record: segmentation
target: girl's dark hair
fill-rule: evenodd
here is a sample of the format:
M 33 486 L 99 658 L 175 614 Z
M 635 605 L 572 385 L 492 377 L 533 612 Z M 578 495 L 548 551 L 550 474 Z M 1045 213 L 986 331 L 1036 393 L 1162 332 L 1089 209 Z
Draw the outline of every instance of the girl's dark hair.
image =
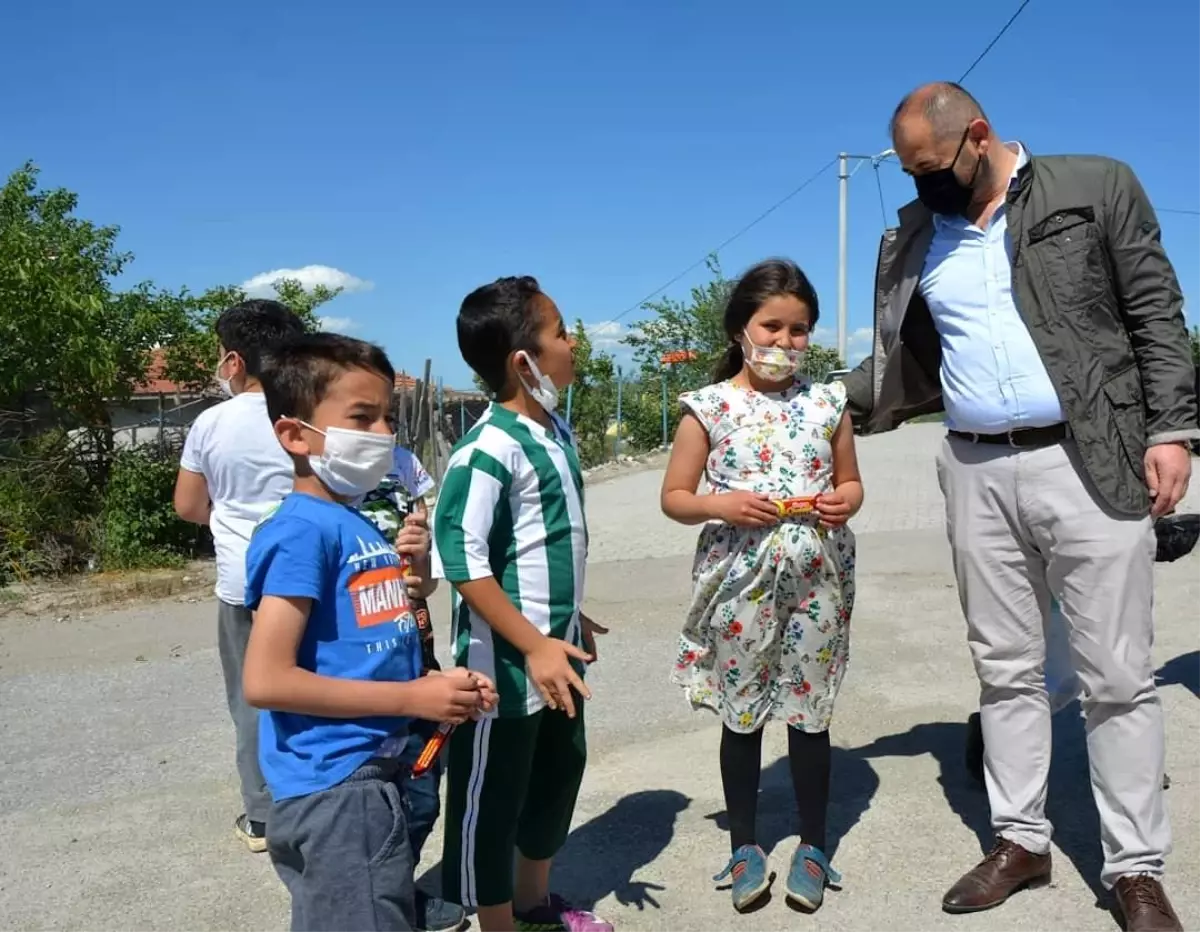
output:
M 796 298 L 809 309 L 809 325 L 815 327 L 819 317 L 819 305 L 817 293 L 807 277 L 797 264 L 788 259 L 772 258 L 761 262 L 748 269 L 737 282 L 729 298 L 724 315 L 724 329 L 730 342 L 714 371 L 714 382 L 727 380 L 741 371 L 744 363 L 744 356 L 740 340 L 743 332 L 752 317 L 765 302 L 774 297 L 787 296 Z

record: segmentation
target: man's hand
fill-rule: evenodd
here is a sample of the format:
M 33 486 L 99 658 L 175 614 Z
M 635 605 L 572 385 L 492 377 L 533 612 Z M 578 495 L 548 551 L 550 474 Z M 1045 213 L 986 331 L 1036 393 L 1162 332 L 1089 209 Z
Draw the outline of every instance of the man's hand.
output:
M 574 718 L 576 713 L 572 690 L 576 690 L 585 700 L 592 698 L 589 690 L 569 662 L 571 657 L 589 663 L 592 657 L 573 645 L 559 639 L 544 637 L 535 649 L 525 656 L 529 672 L 549 708 L 563 710 L 570 718 Z
M 598 658 L 598 653 L 595 638 L 609 633 L 609 629 L 597 623 L 584 613 L 580 612 L 580 616 L 582 636 L 586 650 L 590 653 L 593 664 Z
M 1151 446 L 1146 450 L 1144 461 L 1146 482 L 1152 502 L 1151 515 L 1158 518 L 1171 513 L 1187 492 L 1191 473 L 1191 457 L 1187 446 L 1182 443 L 1164 443 Z

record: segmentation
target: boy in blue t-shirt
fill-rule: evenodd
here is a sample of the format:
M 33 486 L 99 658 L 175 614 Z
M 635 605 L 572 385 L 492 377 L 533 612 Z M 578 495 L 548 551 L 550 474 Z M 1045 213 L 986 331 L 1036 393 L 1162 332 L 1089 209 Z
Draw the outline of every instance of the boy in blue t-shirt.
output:
M 268 851 L 292 898 L 292 929 L 414 929 L 414 865 L 408 839 L 400 762 L 411 717 L 458 724 L 494 706 L 495 688 L 486 677 L 461 669 L 422 676 L 421 646 L 408 589 L 422 595 L 430 577 L 427 532 L 393 549 L 373 524 L 348 505 L 375 487 L 391 466 L 394 438 L 387 425 L 394 373 L 380 348 L 341 335 L 307 335 L 278 350 L 260 374 L 268 412 L 281 445 L 291 458 L 295 472 L 294 490 L 255 530 L 247 556 L 246 606 L 255 611 L 242 680 L 247 701 L 265 711 L 260 726 L 260 763 L 274 802 L 268 820 Z M 405 579 L 398 550 L 412 557 L 412 571 Z

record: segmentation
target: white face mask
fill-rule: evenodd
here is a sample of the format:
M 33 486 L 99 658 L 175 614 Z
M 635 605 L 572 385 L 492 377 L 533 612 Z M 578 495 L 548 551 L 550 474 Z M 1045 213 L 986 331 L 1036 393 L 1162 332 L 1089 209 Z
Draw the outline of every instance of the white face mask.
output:
M 223 365 L 232 357 L 233 353 L 229 352 L 219 362 L 216 368 L 215 375 L 215 380 L 223 394 L 229 398 L 234 397 L 235 393 L 232 388 L 230 379 L 221 378 L 220 372 Z
M 787 348 L 757 346 L 743 333 L 743 350 L 746 363 L 753 373 L 767 382 L 782 382 L 794 377 L 802 362 L 805 351 Z
M 396 442 L 394 434 L 378 434 L 365 431 L 331 427 L 322 431 L 305 422 L 300 423 L 325 437 L 324 451 L 320 456 L 310 455 L 308 459 L 313 472 L 330 491 L 337 495 L 353 498 L 358 498 L 374 490 L 392 468 Z
M 559 392 L 557 388 L 549 378 L 542 374 L 531 356 L 521 350 L 517 355 L 518 359 L 523 359 L 527 362 L 532 374 L 537 381 L 536 386 L 523 383 L 534 399 L 546 410 L 550 412 L 554 411 L 558 403 L 559 397 Z

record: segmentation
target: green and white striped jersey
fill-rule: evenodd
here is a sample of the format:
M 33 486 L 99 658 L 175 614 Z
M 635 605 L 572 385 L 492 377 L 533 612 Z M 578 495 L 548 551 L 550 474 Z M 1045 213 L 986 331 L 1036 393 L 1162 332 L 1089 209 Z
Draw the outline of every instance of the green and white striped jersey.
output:
M 473 429 L 458 443 L 449 461 L 435 509 L 433 567 L 435 576 L 456 584 L 493 576 L 516 607 L 541 633 L 583 647 L 579 611 L 583 596 L 588 536 L 584 511 L 582 475 L 570 429 L 555 416 L 553 431 L 494 402 Z M 545 705 L 540 693 L 528 678 L 524 655 L 494 631 L 454 593 L 454 639 L 455 664 L 477 670 L 494 679 L 499 693 L 498 715 L 505 718 L 532 715 Z

